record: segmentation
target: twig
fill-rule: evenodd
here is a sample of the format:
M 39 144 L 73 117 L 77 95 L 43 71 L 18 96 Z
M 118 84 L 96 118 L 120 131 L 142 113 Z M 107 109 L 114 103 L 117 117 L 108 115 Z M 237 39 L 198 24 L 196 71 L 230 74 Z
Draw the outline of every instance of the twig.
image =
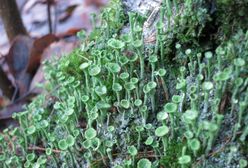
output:
M 135 158 L 140 158 L 144 156 L 146 153 L 146 156 L 144 157 L 149 158 L 162 157 L 157 155 L 156 154 L 155 156 L 154 151 L 148 151 L 146 152 L 139 152 L 138 156 Z M 108 157 L 103 157 L 105 158 L 100 158 L 93 162 L 91 165 L 92 166 L 96 165 L 96 164 L 104 159 L 108 159 Z M 111 156 L 117 156 L 121 153 L 116 153 Z
M 28 150 L 32 150 L 41 151 L 46 151 L 46 149 L 41 147 L 35 146 L 31 146 L 33 147 L 28 147 Z M 61 151 L 56 149 L 52 149 L 52 152 L 57 153 L 61 153 Z
M 47 11 L 48 21 L 49 29 L 49 33 L 50 33 L 54 32 L 52 30 L 52 25 L 51 12 L 51 5 L 52 1 L 51 0 L 47 0 Z
M 56 34 L 57 28 L 58 17 L 57 12 L 57 7 L 55 3 L 54 8 L 54 23 L 53 27 L 54 25 L 53 29 L 53 33 Z

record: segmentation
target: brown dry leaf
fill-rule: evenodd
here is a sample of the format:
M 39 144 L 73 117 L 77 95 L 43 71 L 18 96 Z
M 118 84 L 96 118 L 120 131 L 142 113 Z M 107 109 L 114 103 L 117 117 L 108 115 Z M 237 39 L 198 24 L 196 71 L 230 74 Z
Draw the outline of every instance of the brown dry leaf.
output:
M 42 61 L 51 59 L 54 56 L 58 58 L 62 56 L 70 53 L 75 48 L 79 46 L 79 42 L 78 41 L 68 42 L 64 40 L 60 40 L 60 41 L 54 43 L 49 46 L 44 52 L 42 56 Z M 41 65 L 34 77 L 29 88 L 30 92 L 38 94 L 42 92 L 42 89 L 36 86 L 45 82 L 44 76 L 43 65 Z
M 10 100 L 8 99 L 4 96 L 2 91 L 0 87 L 0 109 L 1 109 L 6 106 L 10 103 Z
M 26 70 L 29 60 L 30 55 L 34 40 L 30 37 L 29 36 L 19 35 L 21 36 L 17 36 L 12 43 L 8 55 L 6 55 L 6 62 L 12 75 L 13 75 L 15 79 L 18 79 L 21 75 L 22 74 L 26 72 Z
M 12 118 L 13 113 L 18 112 L 20 112 L 24 110 L 24 105 L 30 102 L 31 102 L 32 98 L 34 98 L 35 94 L 31 94 L 31 93 L 17 100 L 16 102 L 12 103 L 0 110 L 0 123 L 1 121 L 2 120 L 9 119 L 13 119 Z
M 34 74 L 39 67 L 39 66 L 41 62 L 42 56 L 45 49 L 52 43 L 59 40 L 60 39 L 56 36 L 52 34 L 48 34 L 34 41 L 31 52 L 31 54 L 28 65 L 27 70 L 28 73 L 33 74 Z
M 64 13 L 60 16 L 59 21 L 61 23 L 67 21 L 67 19 L 69 19 L 76 8 L 77 7 L 79 6 L 76 4 L 73 5 L 68 7 L 65 11 L 65 13 Z
M 6 56 L 6 63 L 7 63 L 10 74 L 13 76 L 14 80 L 13 84 L 16 89 L 18 88 L 20 94 L 25 93 L 28 89 L 29 84 L 31 80 L 31 76 L 26 73 L 27 67 L 29 60 L 34 40 L 30 37 L 29 36 L 19 35 L 13 41 L 8 54 Z
M 4 71 L 3 70 L 1 66 L 0 67 L 0 98 L 1 96 L 4 97 L 2 96 L 6 97 L 4 99 L 6 98 L 11 99 L 14 91 L 14 87 L 13 87 L 11 82 L 8 78 Z M 4 104 L 6 104 L 5 102 Z
M 28 90 L 33 76 L 39 67 L 41 59 L 43 52 L 49 45 L 55 41 L 59 40 L 58 39 L 55 35 L 49 34 L 35 40 L 28 36 L 17 36 L 13 42 L 10 49 L 9 53 L 6 57 L 6 62 L 8 66 L 9 70 L 9 71 L 12 75 L 14 79 L 13 83 L 16 88 L 19 92 L 19 96 L 22 96 L 26 94 Z
M 67 37 L 74 36 L 83 29 L 76 28 L 72 28 L 63 33 L 58 34 L 57 36 L 61 38 L 66 38 Z
M 77 6 L 71 14 L 69 18 L 65 20 L 62 19 L 62 21 L 60 20 L 64 17 L 64 13 L 58 16 L 60 19 L 58 23 L 57 28 L 57 33 L 62 33 L 66 32 L 70 29 L 86 29 L 87 31 L 91 30 L 92 26 L 91 25 L 91 18 L 90 13 L 95 13 L 99 10 L 97 8 L 91 7 L 86 6 L 82 4 L 82 5 Z
M 25 110 L 24 107 L 25 104 L 29 103 L 34 96 L 35 95 L 30 94 L 27 96 L 23 97 L 23 98 L 18 100 L 14 103 L 10 104 L 2 109 L 0 111 L 0 130 L 1 130 L 10 126 L 10 125 L 17 126 L 18 124 L 14 119 L 13 121 L 12 115 L 15 113 L 20 112 Z
M 26 101 L 20 101 L 20 102 L 12 104 L 9 105 L 5 107 L 1 110 L 0 111 L 0 121 L 3 120 L 9 119 L 12 118 L 12 114 L 16 112 L 20 112 L 24 110 L 23 105 L 27 103 Z
M 98 7 L 98 8 L 103 6 L 107 4 L 108 2 L 108 0 L 85 0 L 85 4 L 88 6 L 94 5 L 94 6 Z
M 10 104 L 11 101 L 5 97 L 4 96 L 0 96 L 0 109 L 1 109 L 5 107 Z
M 84 29 L 89 32 L 91 29 L 90 13 L 98 13 L 99 11 L 98 5 L 99 6 L 106 4 L 107 0 L 93 0 L 89 1 L 81 0 L 57 0 L 55 5 L 52 5 L 51 15 L 54 31 L 55 32 L 60 34 L 66 32 L 71 29 L 75 28 L 76 29 Z M 28 0 L 24 5 L 22 12 L 21 12 L 24 24 L 29 33 L 30 37 L 39 37 L 44 35 L 49 32 L 47 17 L 47 9 L 46 0 Z M 0 49 L 2 54 L 6 55 L 9 50 L 9 44 L 3 27 L 0 20 L 0 32 L 3 36 L 0 39 Z M 64 22 L 60 22 L 60 19 L 66 16 L 69 18 L 62 21 Z M 72 13 L 68 15 L 72 11 Z

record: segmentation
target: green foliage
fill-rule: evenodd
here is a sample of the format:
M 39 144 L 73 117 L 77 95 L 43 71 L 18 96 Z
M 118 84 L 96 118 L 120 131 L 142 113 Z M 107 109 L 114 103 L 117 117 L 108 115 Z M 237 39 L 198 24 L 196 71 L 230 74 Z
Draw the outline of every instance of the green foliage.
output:
M 219 32 L 218 36 L 217 36 L 216 40 L 224 40 L 224 38 L 229 37 L 230 37 L 234 34 L 233 33 L 241 29 L 246 29 L 247 27 L 247 12 L 248 1 L 246 0 L 238 0 L 234 1 L 228 0 L 217 0 L 217 4 L 216 4 L 218 7 L 217 13 L 218 17 L 217 20 L 217 24 L 220 25 Z M 225 34 L 225 36 L 223 36 L 220 34 Z M 226 13 L 228 13 L 228 17 L 227 17 Z M 239 21 L 242 19 L 242 22 Z M 232 29 L 229 28 L 232 27 Z
M 179 167 L 179 165 L 177 159 L 181 156 L 181 152 L 184 145 L 182 142 L 172 141 L 171 141 L 169 146 L 167 148 L 167 155 L 166 155 L 162 157 L 161 156 L 160 162 L 161 166 L 175 168 Z

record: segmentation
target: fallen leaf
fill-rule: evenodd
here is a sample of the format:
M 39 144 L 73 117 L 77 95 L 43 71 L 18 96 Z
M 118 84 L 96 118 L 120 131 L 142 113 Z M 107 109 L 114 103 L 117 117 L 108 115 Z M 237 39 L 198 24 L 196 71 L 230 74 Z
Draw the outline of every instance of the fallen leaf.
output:
M 16 37 L 11 46 L 9 53 L 6 57 L 6 61 L 9 68 L 10 73 L 13 75 L 15 81 L 14 82 L 14 86 L 17 90 L 18 88 L 19 97 L 20 97 L 26 94 L 29 89 L 30 84 L 32 79 L 40 64 L 42 55 L 44 50 L 53 42 L 58 40 L 58 39 L 55 35 L 49 34 L 35 40 L 28 36 L 22 36 L 24 35 L 18 36 Z
M 5 107 L 1 110 L 0 111 L 0 121 L 2 120 L 11 119 L 13 114 L 13 113 L 18 112 L 20 112 L 24 110 L 24 109 L 23 105 L 27 103 L 26 101 L 19 101 L 21 102 L 16 102 L 13 104 L 11 104 Z
M 6 74 L 3 70 L 1 66 L 1 63 L 0 66 L 0 90 L 1 92 L 0 97 L 1 95 L 7 97 L 5 98 L 11 99 L 14 91 L 14 88 L 11 82 L 8 78 Z
M 1 122 L 0 127 L 0 131 L 3 131 L 5 129 L 11 127 L 9 126 L 14 127 L 18 127 L 19 125 L 19 123 L 17 121 L 10 118 L 8 119 L 6 119 L 0 120 Z
M 2 95 L 0 95 L 0 109 L 4 108 L 5 107 L 9 104 L 10 104 L 10 100 L 4 96 Z M 0 91 L 1 92 L 1 89 Z M 2 93 L 0 93 L 0 94 L 1 94 Z
M 107 4 L 108 2 L 108 0 L 85 0 L 86 7 L 87 6 L 91 6 L 92 5 L 98 7 L 98 8 L 103 6 Z
M 61 33 L 57 35 L 58 37 L 63 38 L 70 36 L 74 36 L 83 29 L 80 28 L 72 28 L 70 29 L 65 32 Z
M 59 21 L 60 23 L 64 22 L 68 19 L 69 19 L 72 14 L 76 8 L 77 7 L 79 6 L 76 4 L 75 5 L 69 6 L 65 11 L 65 13 L 64 13 L 60 16 Z
M 19 35 L 14 39 L 12 43 L 8 54 L 5 58 L 8 65 L 9 69 L 11 73 L 14 77 L 16 79 L 18 79 L 21 75 L 22 74 L 26 72 L 27 67 L 29 60 L 29 59 L 33 45 L 34 40 L 30 37 L 29 36 Z
M 0 130 L 4 130 L 2 129 L 9 127 L 11 125 L 16 126 L 18 125 L 17 121 L 15 121 L 12 117 L 13 114 L 16 113 L 24 111 L 24 105 L 30 102 L 31 100 L 35 95 L 31 94 L 29 94 L 24 97 L 18 100 L 14 103 L 10 104 L 2 109 L 1 111 L 0 109 Z
M 31 37 L 23 35 L 18 35 L 13 41 L 8 54 L 7 54 L 5 58 L 10 72 L 14 78 L 14 86 L 16 89 L 15 93 L 17 93 L 17 89 L 18 90 L 20 95 L 21 95 L 27 91 L 31 80 L 31 76 L 30 75 L 26 73 L 27 67 L 29 60 L 34 40 Z M 14 98 L 17 96 L 13 94 Z
M 27 72 L 31 74 L 34 74 L 37 70 L 38 69 L 41 62 L 41 60 L 44 50 L 52 43 L 59 40 L 60 39 L 56 36 L 52 34 L 48 34 L 34 41 L 31 52 L 31 55 L 28 63 Z
M 45 50 L 44 51 L 42 57 L 42 61 L 51 59 L 53 57 L 51 56 L 55 56 L 57 58 L 70 53 L 75 48 L 79 46 L 79 41 L 75 41 L 69 42 L 62 39 L 61 40 L 52 44 Z M 38 70 L 33 79 L 30 85 L 29 91 L 32 93 L 38 94 L 42 92 L 42 88 L 36 86 L 38 85 L 45 82 L 44 76 L 43 65 L 41 65 Z

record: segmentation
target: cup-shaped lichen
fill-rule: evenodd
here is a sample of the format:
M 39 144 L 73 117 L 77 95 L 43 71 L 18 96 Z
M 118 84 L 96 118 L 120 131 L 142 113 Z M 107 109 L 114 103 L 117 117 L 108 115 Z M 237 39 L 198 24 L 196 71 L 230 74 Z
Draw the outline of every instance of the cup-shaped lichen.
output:
M 117 39 L 112 38 L 108 41 L 108 45 L 114 49 L 122 49 L 124 46 L 126 44 L 121 41 Z
M 88 128 L 85 132 L 85 138 L 90 140 L 91 139 L 95 138 L 97 134 L 96 130 L 93 128 Z
M 175 113 L 177 110 L 177 104 L 173 103 L 168 103 L 166 104 L 165 104 L 164 108 L 165 112 L 170 113 Z
M 191 162 L 191 158 L 190 155 L 184 155 L 178 158 L 178 163 L 182 166 L 180 167 L 185 168 L 187 164 L 189 164 Z
M 107 92 L 107 87 L 103 85 L 101 86 L 96 86 L 95 89 L 96 94 L 100 96 L 100 97 L 106 94 Z
M 147 159 L 143 158 L 144 159 L 140 159 L 137 164 L 137 168 L 151 168 L 152 166 L 151 162 Z
M 239 163 L 240 168 L 244 168 L 247 167 L 248 163 L 247 160 L 243 159 L 241 159 L 240 158 Z
M 191 149 L 194 153 L 195 158 L 197 156 L 197 152 L 200 148 L 201 146 L 200 145 L 200 141 L 199 140 L 195 138 L 196 139 L 193 139 L 189 141 L 189 145 Z
M 101 71 L 101 67 L 98 65 L 91 65 L 89 68 L 89 72 L 90 76 L 97 76 Z
M 130 106 L 130 104 L 129 100 L 125 99 L 122 99 L 120 103 L 121 107 L 125 108 L 123 109 L 128 109 Z
M 132 157 L 132 164 L 134 164 L 134 162 L 135 158 L 134 160 L 135 156 L 139 153 L 138 152 L 137 148 L 133 145 L 132 146 L 128 146 L 128 152 Z
M 165 126 L 162 126 L 158 127 L 155 131 L 155 135 L 158 137 L 162 138 L 163 146 L 164 155 L 166 155 L 166 151 L 168 143 L 168 137 L 166 136 L 169 132 L 169 128 L 168 127 L 164 125 Z
M 158 113 L 157 116 L 157 120 L 161 122 L 165 120 L 169 117 L 168 113 L 164 112 L 166 111 L 162 111 Z
M 66 143 L 66 139 L 63 139 L 59 141 L 58 144 L 59 149 L 63 150 L 67 150 L 68 146 L 67 141 Z
M 177 104 L 181 103 L 183 99 L 182 96 L 178 95 L 173 95 L 172 98 L 172 102 Z

